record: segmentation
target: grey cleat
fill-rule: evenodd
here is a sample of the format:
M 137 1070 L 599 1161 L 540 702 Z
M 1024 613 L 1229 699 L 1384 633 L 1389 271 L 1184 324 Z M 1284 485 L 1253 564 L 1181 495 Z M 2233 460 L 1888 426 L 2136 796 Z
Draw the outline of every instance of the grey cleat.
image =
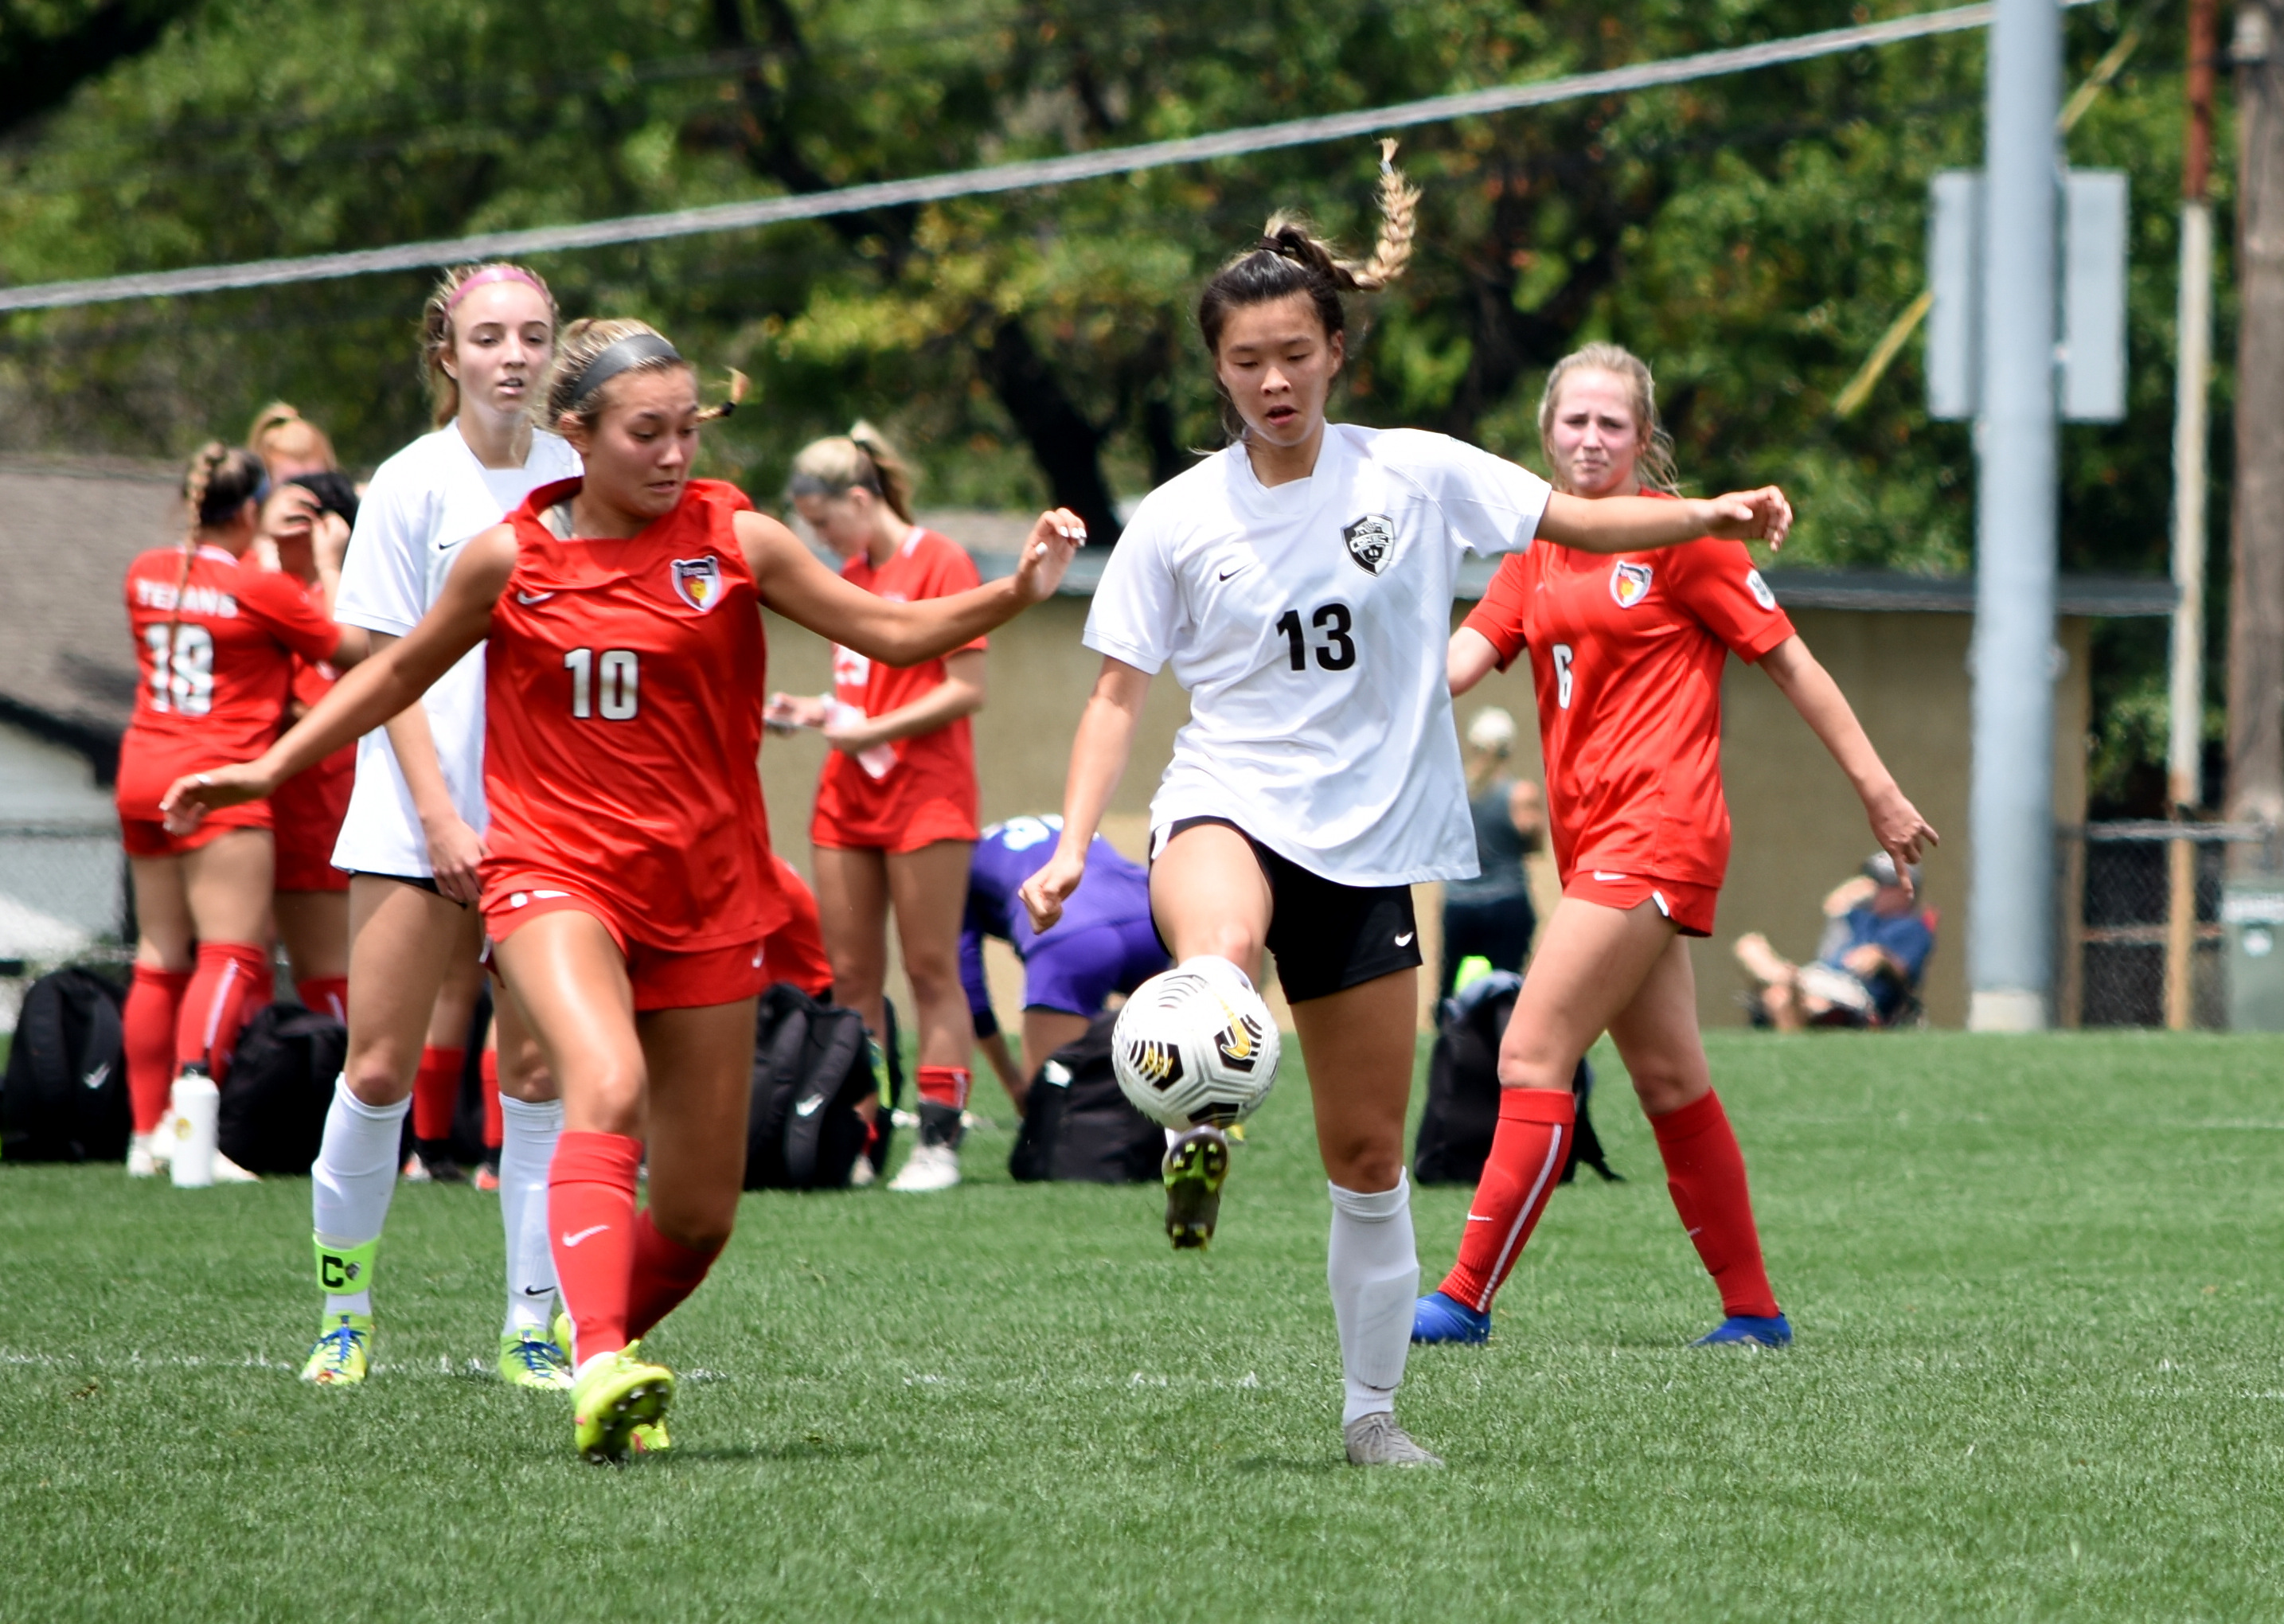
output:
M 1422 1448 L 1397 1425 L 1391 1412 L 1377 1412 L 1363 1416 L 1344 1427 L 1347 1457 L 1351 1464 L 1410 1467 L 1443 1467 L 1444 1461 Z

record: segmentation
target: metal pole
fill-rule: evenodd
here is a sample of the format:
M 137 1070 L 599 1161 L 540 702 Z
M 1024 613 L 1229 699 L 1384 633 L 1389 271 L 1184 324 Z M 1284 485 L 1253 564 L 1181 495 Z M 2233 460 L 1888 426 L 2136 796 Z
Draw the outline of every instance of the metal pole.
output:
M 2178 600 L 2172 621 L 2169 692 L 2168 783 L 2171 816 L 2179 820 L 2202 804 L 2205 569 L 2207 553 L 2208 394 L 2210 369 L 2212 247 L 2210 207 L 2207 202 L 2214 68 L 2214 0 L 2191 0 L 2188 31 L 2187 122 L 2185 144 L 2178 300 L 2178 335 L 2171 566 Z M 2195 935 L 2195 847 L 2188 839 L 2170 843 L 2164 1016 L 2169 1030 L 2188 1030 L 2194 1023 L 2194 973 Z
M 2055 348 L 2060 156 L 2055 128 L 2061 92 L 2061 30 L 2058 0 L 1998 0 L 1987 74 L 1982 415 L 1977 424 L 1977 602 L 1973 648 L 1972 891 L 1968 944 L 1971 1029 L 2030 1031 L 2047 1026 L 2053 962 L 2055 834 L 2053 810 L 2057 448 Z

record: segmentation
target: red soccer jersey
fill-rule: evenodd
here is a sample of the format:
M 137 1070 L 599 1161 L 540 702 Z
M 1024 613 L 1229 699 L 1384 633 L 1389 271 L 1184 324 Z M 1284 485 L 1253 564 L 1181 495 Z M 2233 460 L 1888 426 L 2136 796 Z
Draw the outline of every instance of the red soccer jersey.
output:
M 122 816 L 156 820 L 158 800 L 175 778 L 200 769 L 256 759 L 276 740 L 286 707 L 293 659 L 327 660 L 338 646 L 340 632 L 295 579 L 244 564 L 220 548 L 198 546 L 187 564 L 182 547 L 160 548 L 139 555 L 128 571 L 123 591 L 141 678 L 135 707 L 122 742 L 118 797 Z
M 1724 878 L 1732 835 L 1719 776 L 1721 675 L 1729 652 L 1755 662 L 1794 633 L 1742 543 L 1708 538 L 1655 551 L 1612 558 L 1541 542 L 1504 560 L 1483 599 L 1464 622 L 1492 643 L 1503 670 L 1527 646 L 1530 652 L 1547 781 L 1549 821 L 1560 874 L 1565 882 L 1582 868 L 1718 887 Z
M 979 798 L 970 722 L 963 716 L 934 731 L 898 740 L 890 746 L 896 762 L 875 780 L 856 758 L 837 749 L 827 752 L 813 818 L 813 836 L 825 846 L 911 850 L 936 839 L 977 838 Z M 980 585 L 980 574 L 968 553 L 941 534 L 916 527 L 893 555 L 876 568 L 864 554 L 844 564 L 843 578 L 889 601 L 908 602 L 952 595 Z M 836 645 L 833 651 L 834 698 L 870 716 L 880 716 L 920 699 L 946 680 L 945 662 L 940 658 L 898 668 Z M 979 637 L 959 652 L 985 650 L 986 640 Z
M 490 815 L 482 872 L 486 916 L 505 916 L 512 895 L 560 887 L 601 906 L 629 941 L 684 954 L 760 941 L 786 916 L 773 868 L 757 768 L 766 658 L 756 593 L 733 528 L 734 513 L 751 505 L 731 486 L 692 480 L 675 510 L 630 539 L 558 538 L 541 517 L 579 488 L 573 480 L 539 488 L 512 517 L 520 553 L 494 613 L 487 655 L 485 784 Z
M 271 798 L 277 842 L 281 854 L 292 848 L 321 863 L 331 858 L 354 785 L 357 746 L 353 742 L 280 785 Z M 280 728 L 290 725 L 330 693 L 340 675 L 329 660 L 313 660 L 297 654 L 293 660 L 289 691 L 291 701 Z M 327 613 L 322 586 L 313 582 L 299 582 L 310 604 L 321 616 Z

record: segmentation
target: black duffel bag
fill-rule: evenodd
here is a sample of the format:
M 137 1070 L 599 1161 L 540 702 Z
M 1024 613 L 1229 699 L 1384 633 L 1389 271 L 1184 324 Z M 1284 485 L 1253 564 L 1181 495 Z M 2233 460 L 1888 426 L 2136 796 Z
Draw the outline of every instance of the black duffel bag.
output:
M 812 999 L 792 984 L 780 982 L 768 988 L 758 1001 L 744 1180 L 745 1190 L 846 1188 L 858 1156 L 864 1153 L 872 1131 L 856 1107 L 868 1097 L 884 1092 L 884 1079 L 876 1076 L 863 1019 L 855 1011 Z M 878 1108 L 880 1132 L 874 1147 L 875 1172 L 885 1159 L 897 1083 L 890 1077 Z
M 1500 1091 L 1497 1071 L 1498 1051 L 1522 984 L 1520 975 L 1498 970 L 1482 977 L 1444 1004 L 1430 1062 L 1428 1098 L 1416 1136 L 1412 1177 L 1419 1184 L 1475 1184 L 1479 1180 L 1498 1126 Z M 1571 1183 L 1580 1164 L 1591 1167 L 1607 1182 L 1621 1179 L 1609 1167 L 1590 1118 L 1589 1103 L 1594 1080 L 1592 1066 L 1582 1057 L 1572 1078 L 1576 1121 L 1560 1182 Z
M 124 995 L 116 983 L 84 966 L 74 965 L 43 975 L 26 990 L 0 1090 L 0 1158 L 11 1161 L 122 1161 L 132 1133 L 132 1113 L 126 1083 L 121 1017 Z
M 347 1035 L 343 1023 L 295 1003 L 273 1003 L 262 1007 L 249 1019 L 238 1038 L 228 1075 L 221 1086 L 216 1142 L 223 1155 L 251 1173 L 306 1176 L 317 1155 L 327 1114 L 346 1059 Z
M 1083 1035 L 1050 1056 L 1030 1084 L 1024 1119 L 1010 1156 L 1010 1175 L 1021 1182 L 1074 1181 L 1115 1183 L 1147 1181 L 1159 1177 L 1165 1147 L 1163 1128 L 1142 1114 L 1126 1097 L 1115 1080 L 1111 1044 L 1117 1012 L 1099 1014 Z

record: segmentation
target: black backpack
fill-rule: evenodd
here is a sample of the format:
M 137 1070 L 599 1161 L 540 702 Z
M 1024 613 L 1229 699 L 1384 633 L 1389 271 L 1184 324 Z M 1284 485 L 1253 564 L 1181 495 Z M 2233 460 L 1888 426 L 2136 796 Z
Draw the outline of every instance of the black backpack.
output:
M 1052 1055 L 1031 1081 L 1024 1118 L 1008 1161 L 1011 1176 L 1021 1182 L 1077 1181 L 1115 1183 L 1147 1181 L 1159 1176 L 1165 1149 L 1164 1131 L 1130 1103 L 1116 1081 L 1111 1052 L 1116 1011 L 1099 1015 L 1083 1036 Z
M 268 1175 L 307 1175 L 317 1156 L 326 1117 L 346 1059 L 347 1033 L 341 1022 L 294 1003 L 270 1003 L 254 1012 L 239 1036 L 229 1073 L 221 1086 L 216 1143 L 223 1154 L 249 1172 Z
M 1438 1035 L 1431 1055 L 1428 1098 L 1415 1141 L 1413 1179 L 1420 1184 L 1476 1183 L 1489 1155 L 1498 1119 L 1498 1051 L 1521 985 L 1521 978 L 1510 972 L 1492 972 L 1443 1004 Z M 1575 1130 L 1560 1182 L 1571 1183 L 1581 1163 L 1592 1167 L 1606 1181 L 1618 1182 L 1621 1176 L 1609 1167 L 1587 1109 L 1594 1081 L 1592 1066 L 1582 1057 L 1573 1075 L 1572 1089 L 1576 1105 Z
M 12 1161 L 123 1161 L 134 1126 L 125 1076 L 121 1012 L 125 995 L 116 983 L 84 966 L 67 966 L 39 978 L 25 994 L 0 1090 L 0 1158 Z
M 814 1000 L 788 982 L 770 987 L 758 1000 L 744 1189 L 837 1189 L 848 1186 L 854 1165 L 873 1135 L 855 1107 L 869 1095 L 880 1094 L 878 1138 L 872 1143 L 875 1172 L 886 1159 L 893 1112 L 901 1090 L 892 1016 L 885 1049 L 891 1060 L 889 1079 L 875 1076 L 862 1018 L 853 1010 Z

